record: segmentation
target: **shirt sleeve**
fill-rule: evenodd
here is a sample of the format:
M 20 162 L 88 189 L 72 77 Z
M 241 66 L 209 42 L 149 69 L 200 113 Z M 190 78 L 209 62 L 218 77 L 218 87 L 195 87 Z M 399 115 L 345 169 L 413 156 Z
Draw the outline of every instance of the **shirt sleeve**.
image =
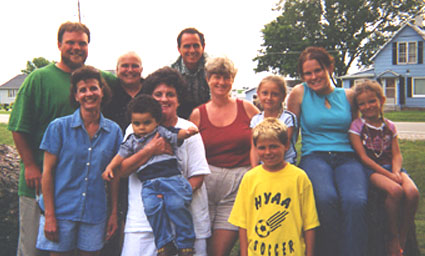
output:
M 57 156 L 58 156 L 62 147 L 63 138 L 62 137 L 62 129 L 60 128 L 61 124 L 61 122 L 57 119 L 56 119 L 50 123 L 47 128 L 43 136 L 43 137 L 42 141 L 40 145 L 40 149 L 48 152 Z
M 293 113 L 288 111 L 284 111 L 280 120 L 289 128 L 290 127 L 296 127 L 296 117 Z
M 385 119 L 386 124 L 390 130 L 393 134 L 393 138 L 397 136 L 398 136 L 398 134 L 395 124 L 391 121 L 387 119 Z
M 34 126 L 34 120 L 36 120 L 37 111 L 33 111 L 37 108 L 35 102 L 35 92 L 37 85 L 41 83 L 40 78 L 37 72 L 33 72 L 25 79 L 18 92 L 10 117 L 8 125 L 8 129 L 12 131 L 23 132 L 31 134 L 32 130 Z
M 352 122 L 350 126 L 349 133 L 356 134 L 356 135 L 360 135 L 363 125 L 362 119 L 358 118 L 356 119 Z

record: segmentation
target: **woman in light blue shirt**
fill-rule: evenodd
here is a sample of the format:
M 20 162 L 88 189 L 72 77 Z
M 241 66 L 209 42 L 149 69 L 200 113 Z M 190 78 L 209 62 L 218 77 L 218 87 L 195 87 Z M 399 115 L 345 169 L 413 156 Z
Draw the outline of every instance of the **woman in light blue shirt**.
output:
M 298 65 L 298 71 L 304 82 L 294 87 L 288 99 L 288 109 L 295 114 L 300 122 L 302 143 L 300 167 L 305 170 L 312 182 L 320 221 L 321 225 L 317 232 L 316 255 L 328 255 L 360 256 L 365 255 L 367 246 L 367 234 L 366 211 L 368 182 L 362 167 L 351 146 L 348 136 L 348 130 L 355 112 L 352 106 L 353 91 L 334 87 L 331 83 L 331 77 L 334 67 L 334 59 L 325 49 L 318 47 L 309 47 L 300 54 Z
M 42 196 L 39 203 L 43 213 L 41 217 L 36 248 L 49 251 L 55 255 L 68 255 L 77 250 L 84 255 L 97 255 L 103 246 L 107 220 L 107 202 L 105 186 L 101 175 L 105 168 L 117 151 L 122 140 L 122 133 L 118 125 L 109 119 L 105 119 L 101 113 L 101 105 L 110 98 L 110 89 L 104 81 L 99 71 L 93 67 L 85 66 L 75 71 L 71 77 L 71 89 L 70 96 L 71 104 L 79 108 L 71 115 L 59 118 L 50 123 L 41 142 L 40 149 L 44 150 L 44 158 L 42 182 Z M 113 234 L 116 228 L 116 221 L 109 221 L 107 238 Z

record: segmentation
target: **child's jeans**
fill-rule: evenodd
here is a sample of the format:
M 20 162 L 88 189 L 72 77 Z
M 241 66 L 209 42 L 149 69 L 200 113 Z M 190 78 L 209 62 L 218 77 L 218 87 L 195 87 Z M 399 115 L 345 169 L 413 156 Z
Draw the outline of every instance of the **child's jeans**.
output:
M 195 239 L 193 223 L 189 208 L 192 198 L 192 188 L 188 181 L 181 175 L 167 177 L 161 177 L 144 181 L 142 191 L 142 197 L 145 213 L 154 233 L 156 247 L 160 249 L 173 240 L 173 235 L 170 221 L 174 224 L 175 228 L 176 236 L 175 240 L 176 244 L 179 249 L 188 248 L 193 248 Z

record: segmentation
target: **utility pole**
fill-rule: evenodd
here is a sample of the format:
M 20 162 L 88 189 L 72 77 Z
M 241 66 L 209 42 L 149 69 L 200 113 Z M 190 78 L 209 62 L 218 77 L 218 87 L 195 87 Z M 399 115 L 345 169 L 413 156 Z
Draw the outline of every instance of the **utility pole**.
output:
M 81 19 L 80 6 L 80 0 L 78 0 L 78 13 L 79 23 L 81 23 Z

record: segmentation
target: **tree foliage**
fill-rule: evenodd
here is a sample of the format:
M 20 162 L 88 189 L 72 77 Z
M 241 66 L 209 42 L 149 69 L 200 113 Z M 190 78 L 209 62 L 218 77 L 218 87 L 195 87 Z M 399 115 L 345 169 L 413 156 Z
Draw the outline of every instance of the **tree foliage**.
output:
M 345 75 L 356 59 L 359 61 L 359 65 L 369 65 L 371 56 L 400 28 L 402 22 L 412 18 L 425 5 L 423 0 L 280 0 L 275 11 L 280 11 L 281 15 L 264 27 L 262 48 L 254 59 L 257 63 L 256 72 L 269 71 L 293 77 L 299 77 L 296 70 L 298 57 L 302 50 L 309 46 L 321 46 L 328 50 L 335 58 L 335 75 Z
M 43 67 L 51 63 L 55 63 L 52 61 L 50 61 L 46 59 L 43 57 L 39 57 L 35 58 L 31 61 L 27 61 L 26 68 L 26 69 L 20 71 L 24 74 L 29 74 L 36 69 Z

